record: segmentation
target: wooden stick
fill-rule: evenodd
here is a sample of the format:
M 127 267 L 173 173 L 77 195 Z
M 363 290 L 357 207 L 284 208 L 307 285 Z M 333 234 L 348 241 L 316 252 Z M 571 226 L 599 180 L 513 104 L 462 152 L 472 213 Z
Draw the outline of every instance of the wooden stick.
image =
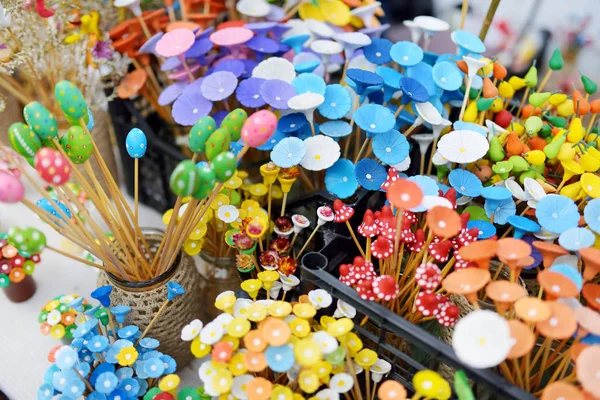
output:
M 481 29 L 479 35 L 480 41 L 485 41 L 486 36 L 494 18 L 497 9 L 500 3 L 500 0 L 492 0 L 489 7 Z M 465 0 L 463 1 L 469 1 Z
M 136 17 L 140 23 L 143 32 L 146 38 L 146 39 L 150 39 L 152 36 L 146 23 L 141 15 L 136 15 Z
M 461 15 L 460 28 L 461 30 L 464 29 L 465 21 L 466 21 L 466 17 L 468 10 L 468 0 L 463 0 L 462 2 Z
M 545 75 L 538 87 L 536 91 L 536 93 L 542 92 L 545 86 L 549 80 L 551 76 L 553 71 L 552 69 L 548 69 L 548 70 Z
M 283 193 L 282 205 L 281 209 L 280 216 L 284 216 L 285 215 L 285 211 L 287 200 L 288 193 Z
M 139 224 L 139 158 L 135 158 L 134 161 L 134 212 L 135 220 L 134 222 L 136 225 Z
M 472 83 L 472 78 L 467 79 L 467 83 L 465 91 L 465 96 L 463 100 L 459 117 L 459 121 L 460 119 L 462 121 L 466 108 L 469 99 L 469 95 Z
M 301 255 L 308 245 L 319 229 L 320 226 L 318 224 L 313 231 L 307 239 L 305 243 L 298 253 L 295 258 L 295 262 L 296 261 L 300 258 Z
M 372 138 L 365 138 L 365 139 L 362 144 L 362 145 L 359 150 L 357 155 L 355 158 L 354 163 L 357 163 L 358 161 L 358 160 L 369 143 L 370 143 L 371 139 Z
M 150 322 L 146 328 L 136 342 L 135 342 L 134 346 L 135 348 L 138 344 L 145 336 L 151 328 L 154 323 L 158 317 L 161 313 L 166 307 L 169 304 L 170 300 L 166 300 L 159 309 Z
M 46 248 L 54 252 L 76 261 L 105 271 L 107 270 L 105 267 L 74 255 L 51 246 L 46 245 Z
M 529 93 L 530 89 L 528 86 L 525 91 L 519 107 L 516 116 L 516 118 L 519 118 L 520 115 L 525 103 L 527 100 Z
M 359 242 L 358 241 L 353 229 L 348 220 L 346 220 L 345 223 L 349 231 L 351 236 L 357 247 L 362 257 L 366 259 L 367 258 Z

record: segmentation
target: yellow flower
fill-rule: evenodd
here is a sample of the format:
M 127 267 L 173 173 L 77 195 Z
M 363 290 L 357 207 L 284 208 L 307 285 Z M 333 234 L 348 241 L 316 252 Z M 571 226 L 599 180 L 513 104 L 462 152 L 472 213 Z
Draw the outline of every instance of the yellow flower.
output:
M 57 300 L 53 300 L 49 302 L 48 302 L 45 307 L 45 310 L 49 312 L 57 308 L 60 304 L 61 303 Z
M 299 373 L 298 382 L 300 389 L 306 393 L 313 393 L 320 387 L 320 382 L 318 376 L 313 372 L 309 370 L 305 370 Z
M 212 378 L 212 384 L 214 389 L 217 394 L 224 394 L 228 393 L 231 389 L 232 383 L 232 375 L 228 369 L 220 369 Z
M 191 342 L 190 349 L 193 355 L 197 358 L 202 358 L 209 354 L 213 348 L 209 345 L 205 344 L 200 341 L 200 337 L 198 336 Z
M 237 176 L 234 175 L 234 176 L 230 178 L 226 181 L 224 183 L 224 187 L 228 189 L 238 189 L 242 184 L 243 183 L 242 179 Z
M 170 374 L 162 378 L 159 384 L 159 389 L 164 392 L 169 392 L 175 390 L 178 386 L 180 382 L 180 378 L 176 375 L 174 374 Z
M 50 331 L 50 335 L 54 338 L 56 339 L 60 339 L 64 337 L 65 333 L 65 329 L 63 325 L 59 323 L 51 327 Z
M 134 364 L 138 357 L 138 353 L 136 349 L 133 347 L 123 347 L 119 352 L 116 356 L 116 357 L 120 366 L 129 366 Z
M 259 291 L 262 287 L 262 282 L 258 279 L 247 279 L 241 283 L 241 289 L 245 291 L 253 300 L 255 300 L 257 296 Z
M 273 285 L 273 283 L 279 279 L 279 272 L 270 270 L 266 270 L 261 272 L 257 275 L 258 279 L 262 281 L 263 285 L 263 286 L 266 290 L 270 290 Z
M 245 359 L 244 353 L 238 353 L 234 355 L 233 355 L 229 361 L 228 368 L 232 375 L 234 376 L 238 376 L 246 373 L 247 369 L 244 363 L 244 359 Z
M 416 392 L 423 397 L 438 398 L 439 392 L 442 387 L 444 380 L 438 373 L 430 370 L 424 370 L 416 373 L 413 377 L 412 381 Z
M 231 294 L 227 294 L 227 295 L 220 296 L 216 299 L 215 304 L 214 304 L 216 308 L 222 311 L 226 312 L 230 314 L 233 314 L 233 308 L 235 304 L 236 299 L 235 295 Z
M 309 322 L 301 318 L 297 318 L 290 322 L 289 324 L 292 334 L 299 338 L 303 338 L 307 336 L 310 332 L 310 327 Z
M 195 256 L 201 252 L 204 241 L 205 240 L 192 240 L 188 238 L 184 243 L 184 249 L 185 253 L 191 256 Z
M 251 328 L 251 324 L 246 318 L 239 317 L 232 320 L 227 327 L 227 334 L 235 338 L 240 338 L 246 335 Z
M 219 193 L 210 204 L 210 208 L 213 210 L 218 210 L 221 206 L 230 204 L 230 200 L 228 196 L 224 194 L 220 193 Z
M 261 198 L 267 194 L 267 186 L 262 183 L 259 183 L 252 185 L 249 187 L 249 191 L 253 199 L 257 198 Z
M 231 347 L 232 351 L 236 351 L 239 347 L 239 339 L 234 337 L 230 335 L 224 335 L 221 340 L 221 342 L 225 342 L 229 344 Z
M 213 219 L 214 215 L 214 211 L 210 208 L 208 208 L 203 216 L 200 221 L 206 224 L 207 224 Z
M 333 323 L 328 327 L 327 332 L 334 337 L 338 338 L 348 333 L 353 329 L 354 325 L 351 319 L 347 318 L 341 318 Z
M 299 303 L 293 306 L 293 314 L 300 318 L 305 319 L 307 320 L 311 318 L 316 314 L 316 310 L 311 304 L 307 303 Z
M 266 307 L 263 304 L 259 303 L 253 303 L 248 309 L 248 319 L 251 321 L 255 322 L 259 322 L 265 319 L 267 315 Z
M 310 367 L 322 359 L 322 353 L 318 344 L 314 342 L 310 339 L 301 339 L 294 347 L 294 354 L 297 361 L 299 365 L 306 367 Z
M 371 366 L 375 364 L 378 358 L 377 354 L 375 351 L 368 349 L 363 349 L 358 352 L 354 358 L 354 360 L 357 364 L 366 369 L 370 369 Z
M 280 385 L 276 384 L 278 385 L 274 385 L 271 395 L 270 399 L 273 400 L 293 400 L 294 396 L 294 395 L 293 391 L 289 388 L 285 386 Z
M 328 328 L 330 324 L 331 324 L 337 320 L 333 317 L 325 315 L 323 315 L 320 319 L 320 325 L 324 328 Z
M 250 212 L 254 210 L 258 210 L 261 208 L 259 203 L 257 201 L 253 200 L 246 200 L 241 204 L 240 208 L 245 210 L 248 212 Z
M 163 214 L 162 218 L 162 222 L 166 225 L 168 225 L 172 216 L 173 212 L 173 209 L 169 209 Z
M 272 303 L 271 303 L 268 308 L 269 314 L 274 317 L 280 318 L 284 318 L 285 317 L 291 313 L 292 309 L 291 305 L 287 302 L 281 301 L 276 301 Z
M 243 180 L 247 178 L 248 178 L 249 174 L 248 172 L 244 170 L 239 170 L 239 168 L 236 172 L 236 176 Z
M 188 239 L 194 240 L 198 240 L 202 238 L 206 235 L 207 229 L 207 225 L 203 222 L 199 222 L 196 226 L 195 228 L 189 236 Z
M 316 373 L 319 378 L 322 381 L 324 381 L 326 377 L 328 378 L 332 370 L 332 365 L 328 362 L 323 360 L 316 363 L 311 366 L 311 370 Z
M 355 357 L 358 352 L 363 349 L 363 343 L 361 339 L 353 332 L 349 332 L 349 333 L 337 339 L 346 347 L 351 357 Z
M 239 229 L 243 220 L 247 217 L 247 210 L 243 209 L 239 208 L 241 209 L 238 209 L 239 214 L 237 219 L 230 223 L 230 226 L 236 229 Z

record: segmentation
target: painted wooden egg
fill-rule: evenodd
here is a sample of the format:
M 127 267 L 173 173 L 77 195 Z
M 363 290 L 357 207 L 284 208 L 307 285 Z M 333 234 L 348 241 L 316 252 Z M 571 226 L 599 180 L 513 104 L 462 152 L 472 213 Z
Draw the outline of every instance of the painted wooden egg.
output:
M 215 157 L 212 161 L 214 172 L 215 170 L 216 178 L 219 182 L 223 182 L 232 177 L 235 172 L 237 162 L 236 157 L 233 153 L 229 152 L 222 152 Z
M 62 137 L 60 141 L 66 153 L 73 162 L 77 164 L 81 164 L 88 160 L 93 152 L 93 144 L 90 135 L 79 126 L 73 126 L 68 129 L 66 134 Z
M 209 116 L 206 116 L 201 118 L 194 124 L 189 133 L 188 139 L 190 148 L 194 153 L 199 154 L 204 153 L 206 143 L 212 133 L 216 131 L 216 124 L 213 118 Z
M 34 161 L 34 167 L 40 176 L 48 183 L 57 185 L 61 185 L 65 183 L 69 180 L 71 172 L 71 167 L 68 161 L 59 151 L 49 148 L 41 148 L 36 154 Z
M 56 119 L 41 103 L 34 101 L 26 105 L 23 110 L 23 113 L 25 120 L 33 132 L 41 138 L 57 138 L 58 134 L 58 127 Z
M 277 118 L 274 113 L 268 110 L 261 110 L 251 115 L 245 122 L 242 129 L 241 137 L 248 146 L 255 148 L 261 146 L 270 138 L 276 129 L 277 125 Z
M 181 162 L 180 162 L 173 172 L 170 179 L 170 187 L 174 194 L 183 197 L 192 195 L 197 190 L 199 183 L 199 176 L 194 162 L 190 160 L 186 160 Z
M 46 198 L 42 198 L 36 202 L 36 205 L 48 213 L 61 220 L 64 220 L 58 211 L 59 209 L 70 219 L 72 215 L 68 208 L 64 204 L 57 200 L 53 200 L 53 204 L 51 204 Z
M 72 119 L 80 119 L 87 115 L 87 105 L 83 96 L 79 89 L 71 82 L 62 80 L 55 85 L 55 96 L 61 109 L 65 115 Z
M 234 110 L 227 114 L 221 123 L 220 127 L 228 130 L 231 136 L 231 140 L 235 141 L 239 140 L 243 126 L 248 117 L 247 113 L 243 109 L 239 108 Z
M 223 128 L 220 128 L 213 132 L 213 133 L 206 142 L 206 146 L 205 150 L 206 156 L 209 161 L 214 159 L 218 154 L 228 150 L 230 145 L 231 139 L 229 131 Z
M 34 157 L 36 153 L 41 147 L 41 142 L 38 136 L 32 131 L 28 125 L 19 122 L 11 124 L 8 131 L 8 136 L 11 147 L 19 154 L 27 158 Z
M 126 138 L 126 149 L 131 158 L 140 158 L 144 156 L 146 152 L 147 148 L 147 140 L 146 136 L 143 131 L 137 128 L 131 129 Z
M 5 203 L 15 203 L 21 201 L 24 195 L 25 189 L 23 185 L 19 179 L 15 176 L 9 172 L 0 169 L 0 202 Z
M 202 199 L 210 195 L 214 188 L 216 181 L 216 175 L 214 169 L 209 164 L 205 163 L 198 163 L 197 168 L 198 173 L 199 177 L 199 185 L 193 196 L 197 199 Z

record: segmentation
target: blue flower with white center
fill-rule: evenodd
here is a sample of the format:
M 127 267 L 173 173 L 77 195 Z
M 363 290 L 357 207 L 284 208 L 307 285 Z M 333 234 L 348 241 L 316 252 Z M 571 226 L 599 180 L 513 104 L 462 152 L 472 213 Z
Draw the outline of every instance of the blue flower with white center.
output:
M 96 367 L 92 373 L 89 378 L 89 382 L 90 382 L 92 386 L 95 386 L 97 380 L 100 375 L 107 372 L 114 373 L 115 371 L 115 367 L 113 364 L 107 363 L 102 363 L 97 366 Z
M 78 398 L 84 394 L 85 388 L 85 384 L 80 378 L 76 377 L 74 378 L 70 378 L 66 384 L 62 394 L 74 399 Z
M 151 338 L 144 338 L 140 340 L 139 345 L 140 346 L 145 349 L 152 350 L 157 348 L 160 344 L 160 343 L 157 339 Z
M 55 373 L 60 372 L 60 369 L 54 364 L 52 364 L 46 371 L 44 374 L 44 383 L 48 384 L 52 384 L 53 377 Z
M 101 335 L 94 335 L 88 342 L 86 346 L 88 350 L 94 353 L 100 353 L 104 351 L 107 347 L 109 343 L 108 339 L 105 336 Z
M 179 284 L 175 282 L 170 281 L 167 283 L 168 297 L 168 301 L 172 301 L 177 297 L 182 295 L 185 294 L 185 289 Z
M 145 395 L 148 389 L 148 384 L 146 380 L 142 379 L 139 377 L 135 378 L 134 378 L 138 383 L 139 385 L 138 396 L 142 396 Z
M 68 379 L 62 371 L 53 374 L 52 385 L 55 390 L 61 392 L 63 392 L 68 380 Z
M 68 346 L 63 346 L 56 352 L 55 359 L 56 359 L 55 363 L 61 370 L 70 369 L 79 361 L 79 357 L 77 351 Z
M 165 370 L 164 366 L 164 362 L 159 358 L 152 358 L 154 359 L 145 360 L 143 364 L 143 370 L 149 377 L 153 378 L 157 378 L 161 376 Z
M 82 338 L 91 333 L 93 333 L 98 324 L 98 320 L 94 318 L 85 322 L 77 327 L 73 332 L 73 337 L 76 338 Z
M 103 307 L 109 307 L 110 305 L 110 295 L 113 289 L 113 287 L 109 285 L 105 285 L 98 288 L 91 293 L 91 297 L 97 300 L 101 303 Z
M 163 362 L 163 365 L 165 369 L 165 373 L 167 374 L 171 374 L 175 372 L 177 365 L 175 360 L 170 356 L 165 354 L 165 355 L 160 356 L 160 358 Z
M 118 369 L 115 373 L 115 374 L 121 382 L 122 381 L 128 378 L 132 378 L 134 373 L 133 369 L 130 367 L 125 367 Z
M 38 390 L 38 400 L 51 400 L 53 397 L 55 393 L 53 386 L 47 383 L 43 383 Z
M 118 380 L 115 374 L 111 372 L 105 372 L 99 375 L 94 386 L 97 391 L 104 394 L 108 394 L 112 392 L 117 386 Z
M 96 391 L 93 391 L 87 395 L 86 400 L 105 400 L 107 399 L 106 395 L 103 394 Z
M 127 396 L 135 398 L 139 392 L 140 386 L 137 380 L 134 379 L 130 377 L 129 378 L 123 379 L 119 384 L 118 388 L 126 392 Z
M 139 330 L 138 326 L 133 325 L 129 325 L 119 329 L 117 333 L 119 338 L 124 339 L 129 339 L 135 336 L 135 335 Z

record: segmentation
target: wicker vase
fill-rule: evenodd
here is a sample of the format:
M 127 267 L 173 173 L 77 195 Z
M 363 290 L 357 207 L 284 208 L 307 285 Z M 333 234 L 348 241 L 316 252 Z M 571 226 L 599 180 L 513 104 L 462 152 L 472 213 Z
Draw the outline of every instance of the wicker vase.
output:
M 97 282 L 98 286 L 112 285 L 111 304 L 116 305 L 122 304 L 131 307 L 131 311 L 127 316 L 126 324 L 137 325 L 142 331 L 146 328 L 158 310 L 167 298 L 167 289 L 166 284 L 170 281 L 175 282 L 184 287 L 186 293 L 178 297 L 166 307 L 152 326 L 147 336 L 159 340 L 160 344 L 158 350 L 173 357 L 177 361 L 178 368 L 182 368 L 192 360 L 193 356 L 189 349 L 189 343 L 182 341 L 180 335 L 182 328 L 191 321 L 202 317 L 202 310 L 207 307 L 205 295 L 202 291 L 203 280 L 198 273 L 193 259 L 182 252 L 170 268 L 163 274 L 150 280 L 141 282 L 131 282 L 120 279 L 111 274 L 101 272 Z M 163 235 L 159 232 L 154 230 L 151 234 L 144 230 L 147 241 L 151 247 L 156 247 Z

